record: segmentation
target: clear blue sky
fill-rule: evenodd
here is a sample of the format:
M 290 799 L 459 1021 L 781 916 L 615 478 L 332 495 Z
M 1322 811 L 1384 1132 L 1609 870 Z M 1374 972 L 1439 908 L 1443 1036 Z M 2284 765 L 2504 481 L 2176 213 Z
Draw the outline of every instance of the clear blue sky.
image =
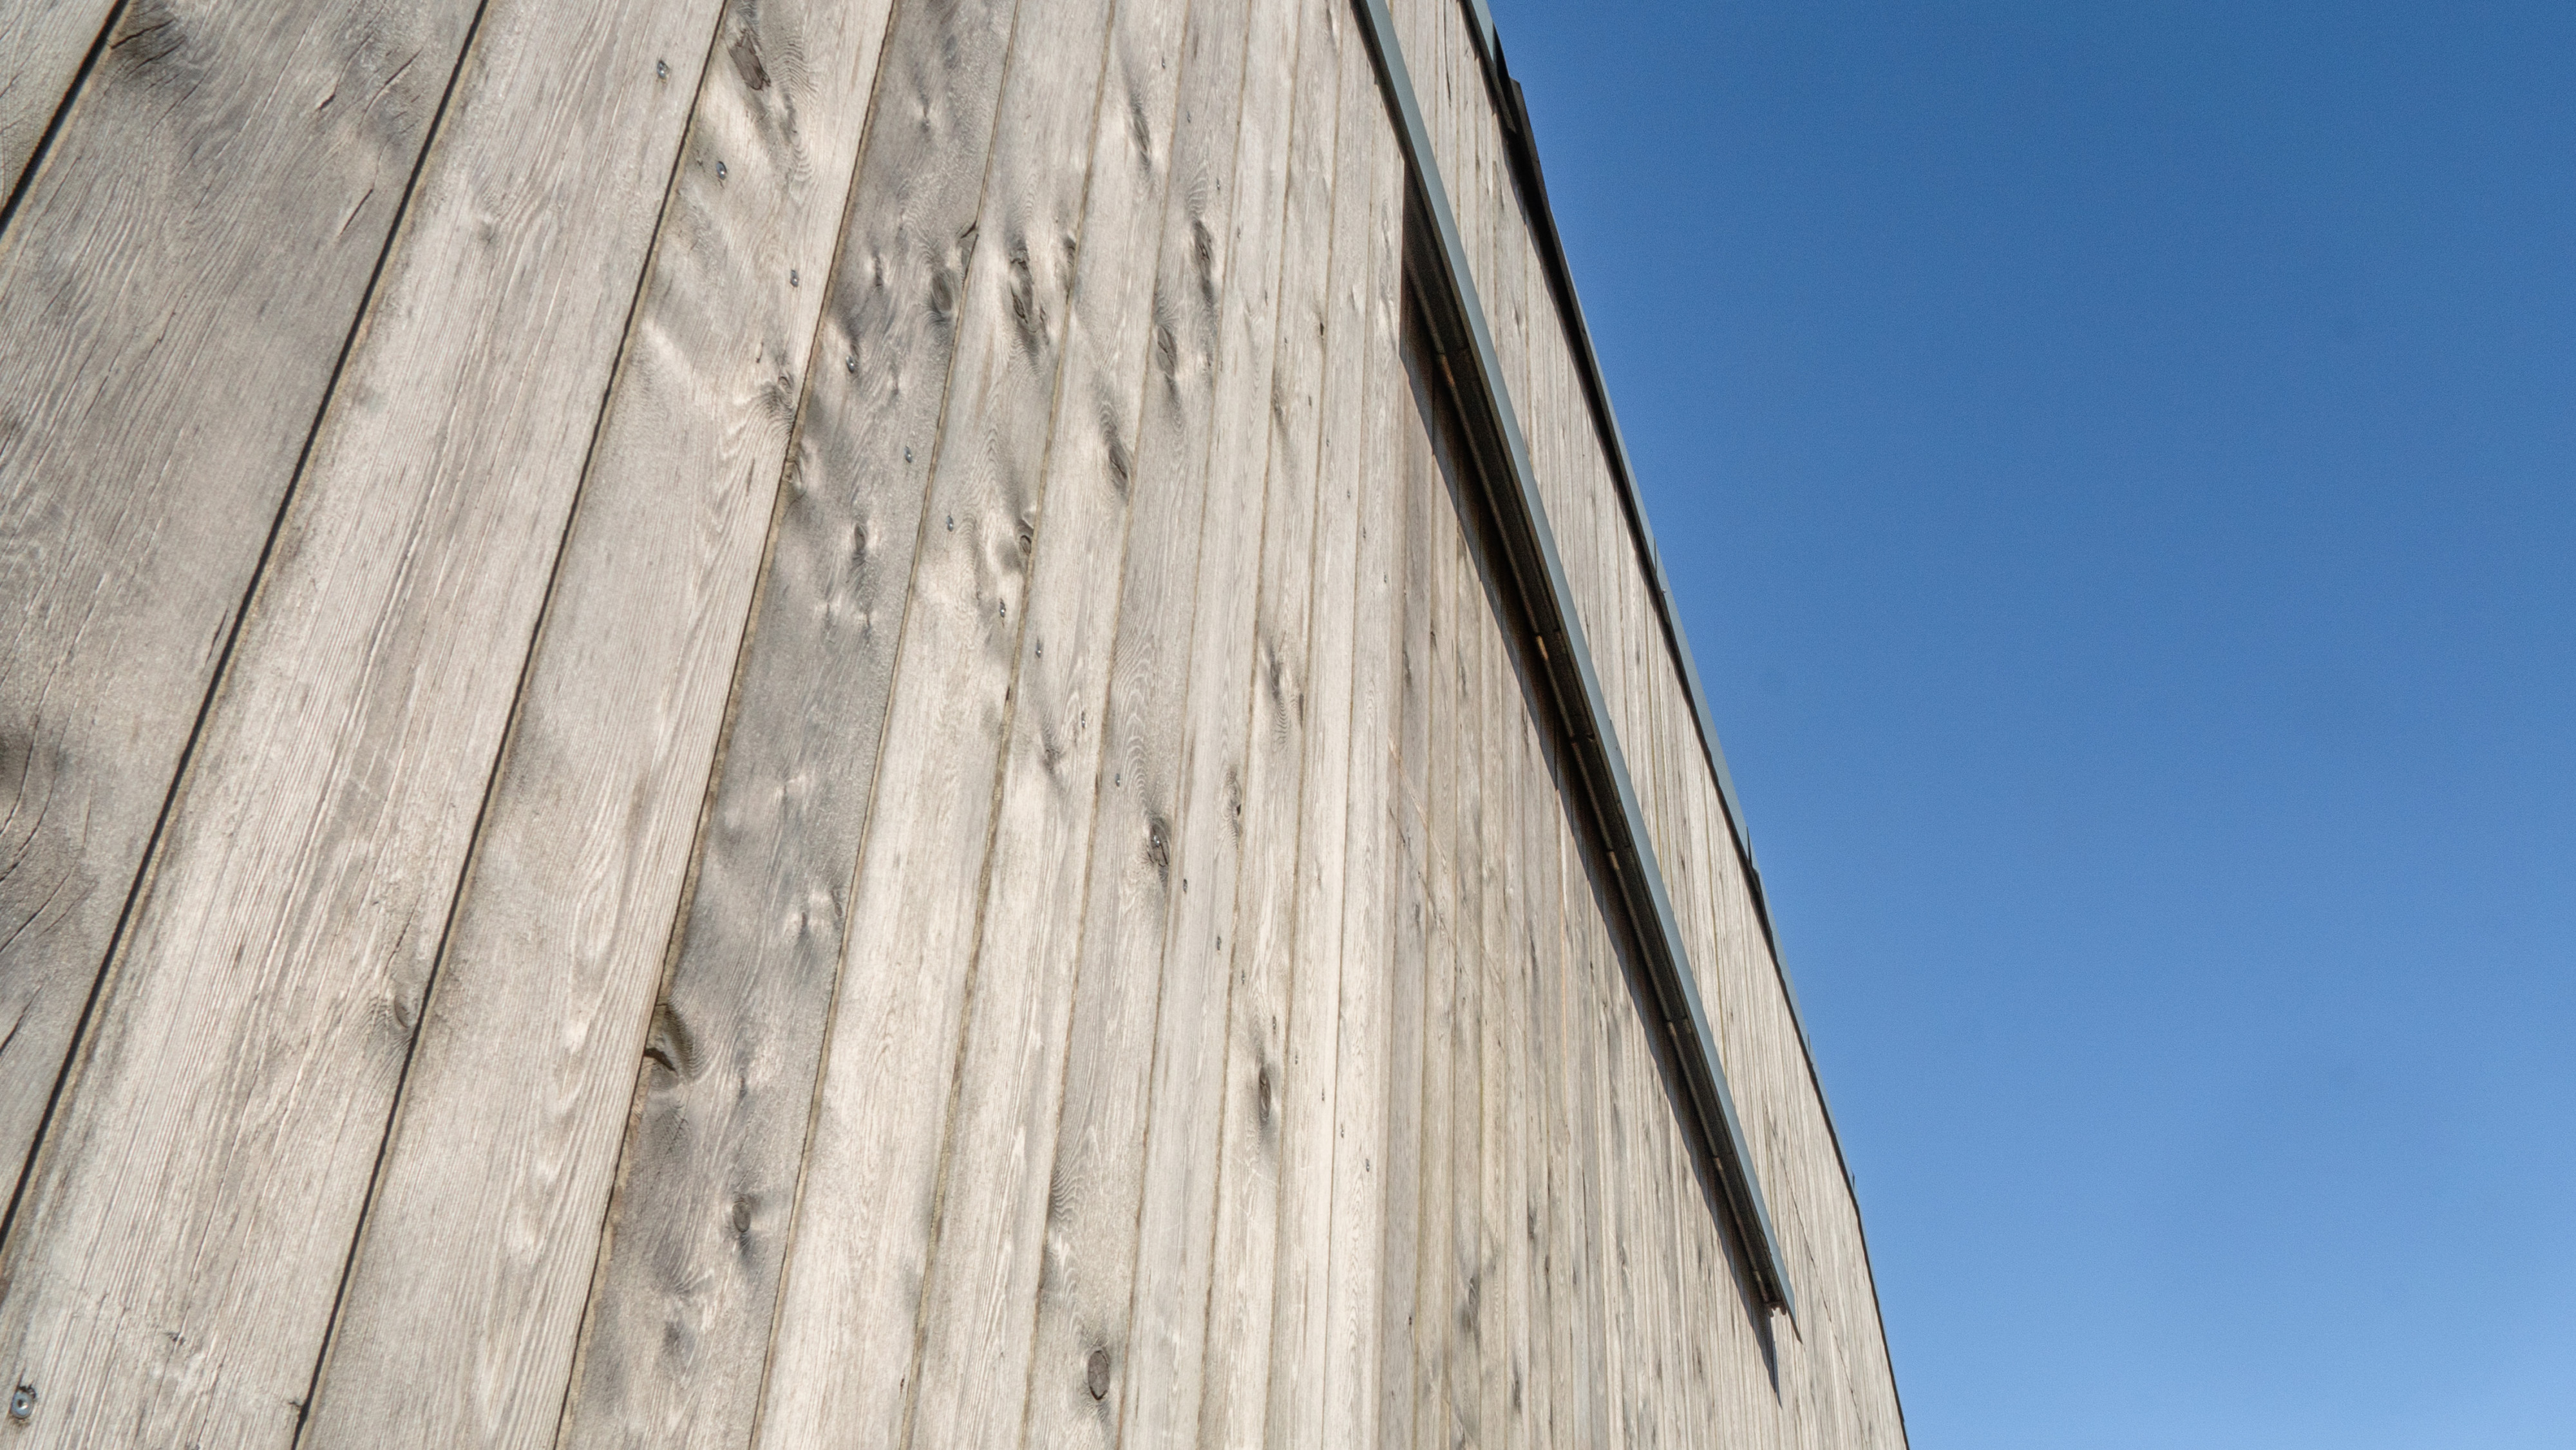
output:
M 1752 826 L 1864 1208 L 1916 1450 L 2576 1447 L 2576 4 L 1918 3 L 1788 0 L 1582 5 L 1492 0 L 1509 61 L 1527 89 L 1559 219 Z

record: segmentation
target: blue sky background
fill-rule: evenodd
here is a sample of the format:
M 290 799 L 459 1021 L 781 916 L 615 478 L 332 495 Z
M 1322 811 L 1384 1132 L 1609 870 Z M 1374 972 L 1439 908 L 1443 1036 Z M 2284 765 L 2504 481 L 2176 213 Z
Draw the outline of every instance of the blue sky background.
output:
M 1863 3 L 1821 0 L 1596 6 L 1493 0 L 1509 62 L 1527 89 L 1559 219 L 1745 803 L 1858 1184 L 1915 1448 L 2576 1447 L 2576 4 Z

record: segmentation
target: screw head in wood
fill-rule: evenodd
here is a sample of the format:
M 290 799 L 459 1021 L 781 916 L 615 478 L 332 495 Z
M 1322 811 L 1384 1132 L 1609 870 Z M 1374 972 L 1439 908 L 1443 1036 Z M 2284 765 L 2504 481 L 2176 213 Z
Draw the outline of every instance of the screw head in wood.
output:
M 720 180 L 726 179 L 728 173 L 727 164 L 719 160 L 716 166 L 716 174 Z
M 845 357 L 845 369 L 850 373 L 854 374 L 856 370 L 856 359 L 854 354 L 850 354 Z
M 32 1385 L 22 1383 L 16 1387 L 10 1399 L 9 1412 L 11 1418 L 22 1421 L 30 1417 L 37 1399 L 37 1392 Z
M 658 79 L 667 79 L 669 73 L 666 61 L 657 60 L 655 64 L 655 71 Z
M 790 281 L 791 287 L 801 286 L 800 274 L 797 270 L 791 269 L 790 276 Z

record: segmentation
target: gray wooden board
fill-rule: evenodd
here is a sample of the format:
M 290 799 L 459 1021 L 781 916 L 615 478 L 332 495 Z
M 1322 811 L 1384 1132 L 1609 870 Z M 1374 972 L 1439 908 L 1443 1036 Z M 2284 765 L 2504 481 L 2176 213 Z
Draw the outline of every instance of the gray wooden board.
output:
M 845 227 L 827 277 L 799 280 L 827 286 L 813 376 L 807 380 L 699 849 L 697 876 L 650 1031 L 611 1212 L 611 1245 L 594 1294 L 567 1444 L 741 1445 L 754 1424 L 833 992 L 922 518 L 930 455 L 950 372 L 1010 16 L 1008 4 L 901 6 L 886 36 Z
M 1379 1444 L 1415 1446 L 1420 1362 L 1415 1330 L 1421 1260 L 1420 1217 L 1427 1190 L 1421 1143 L 1425 1113 L 1425 1021 L 1428 999 L 1427 794 L 1432 739 L 1429 695 L 1433 679 L 1428 598 L 1436 463 L 1417 403 L 1410 301 L 1399 301 L 1404 330 L 1403 372 L 1388 377 L 1396 402 L 1400 471 L 1394 482 L 1400 552 L 1393 561 L 1390 613 L 1397 623 L 1394 782 L 1388 825 L 1393 887 L 1388 1023 L 1390 1032 L 1379 1366 Z
M 0 241 L 0 863 L 0 1158 L 14 1178 L 29 1156 L 282 501 L 312 431 L 475 11 L 468 1 L 307 0 L 270 6 L 134 9 L 88 79 Z M 73 11 L 14 7 L 14 23 L 54 26 Z M 0 40 L 0 64 L 45 65 L 44 55 Z
M 1044 507 L 1045 464 L 1108 28 L 1107 0 L 1021 7 L 1000 73 L 975 76 L 1000 94 L 967 277 L 957 301 L 956 341 L 899 648 L 866 838 L 860 859 L 760 1420 L 760 1444 L 806 1445 L 839 1435 L 882 1446 L 902 1443 L 906 1421 L 959 1052 L 983 912 L 984 873 L 1011 722 L 1030 561 Z
M 1387 1187 L 1397 1172 L 1387 1134 L 1398 1044 L 1394 962 L 1395 876 L 1403 861 L 1391 828 L 1400 715 L 1402 614 L 1396 580 L 1403 556 L 1404 362 L 1400 349 L 1402 164 L 1362 46 L 1345 47 L 1346 66 L 1361 69 L 1371 102 L 1345 105 L 1345 127 L 1367 141 L 1358 188 L 1346 172 L 1338 190 L 1344 206 L 1359 212 L 1355 190 L 1364 188 L 1367 267 L 1361 309 L 1360 428 L 1348 471 L 1356 480 L 1351 713 L 1335 1094 L 1322 1443 L 1366 1448 L 1378 1444 L 1384 1418 L 1380 1350 L 1386 1313 Z
M 424 168 L 364 334 L 352 352 L 204 729 L 204 735 L 12 1235 L 0 1354 L 43 1393 L 43 1439 L 282 1444 L 295 1434 L 553 565 L 665 194 L 717 8 L 704 0 L 661 0 L 599 27 L 585 13 L 511 4 L 487 11 L 449 123 Z M 464 1343 L 420 1349 L 442 1376 L 477 1372 Z M 653 65 L 680 56 L 680 84 L 657 82 Z
M 1307 657 L 1297 712 L 1302 752 L 1292 930 L 1279 1094 L 1275 1243 L 1262 1420 L 1239 1439 L 1286 1446 L 1328 1441 L 1337 1188 L 1337 1129 L 1345 1050 L 1341 1002 L 1346 966 L 1356 962 L 1345 941 L 1350 799 L 1362 758 L 1382 741 L 1355 735 L 1356 558 L 1369 433 L 1365 387 L 1370 350 L 1371 170 L 1377 114 L 1369 59 L 1346 7 L 1311 6 L 1306 24 L 1325 27 L 1326 41 L 1306 40 L 1300 52 L 1310 66 L 1328 59 L 1335 128 L 1328 175 L 1316 180 L 1328 213 L 1318 242 L 1328 258 L 1314 313 L 1314 513 Z M 1280 329 L 1283 349 L 1307 329 L 1300 323 Z M 1269 734 L 1257 717 L 1253 737 L 1259 747 Z
M 1138 1210 L 1122 1439 L 1143 1446 L 1183 1443 L 1199 1428 L 1211 1295 L 1232 950 L 1240 941 L 1236 908 L 1246 839 L 1246 714 L 1256 675 L 1258 578 L 1269 520 L 1263 480 L 1271 443 L 1279 316 L 1299 34 L 1299 0 L 1253 0 L 1241 108 L 1206 460 L 1207 484 L 1177 767 L 1181 782 L 1173 864 L 1181 889 L 1171 906 L 1162 952 Z
M 1477 567 L 1458 507 L 1465 498 L 1467 460 L 1452 443 L 1449 572 L 1441 581 L 1445 610 L 1443 684 L 1451 711 L 1439 765 L 1449 782 L 1444 881 L 1451 1003 L 1443 1047 L 1449 1058 L 1449 1117 L 1448 1266 L 1442 1314 L 1444 1408 L 1458 1441 L 1485 1444 L 1481 1386 L 1485 1300 L 1480 1288 L 1483 1246 L 1482 1201 L 1481 965 L 1482 943 L 1480 797 L 1477 768 L 1481 738 L 1477 673 L 1478 642 L 1486 626 Z
M 1267 453 L 1254 607 L 1239 802 L 1232 831 L 1240 844 L 1232 929 L 1222 958 L 1230 970 L 1219 1083 L 1215 1213 L 1196 1437 L 1209 1444 L 1259 1444 L 1270 1431 L 1274 1329 L 1304 1320 L 1279 1294 L 1282 1278 L 1300 1251 L 1282 1196 L 1330 1180 L 1302 1164 L 1291 1178 L 1292 1136 L 1329 1124 L 1329 1057 L 1296 1040 L 1311 979 L 1332 982 L 1339 955 L 1306 933 L 1310 872 L 1321 871 L 1327 831 L 1337 877 L 1341 821 L 1307 822 L 1309 735 L 1329 688 L 1315 677 L 1324 642 L 1316 638 L 1319 556 L 1327 529 L 1319 508 L 1321 403 L 1334 252 L 1334 158 L 1341 97 L 1343 10 L 1305 2 L 1289 12 L 1296 28 L 1271 376 L 1265 410 Z
M 1428 533 L 1423 581 L 1426 644 L 1422 666 L 1428 718 L 1423 840 L 1425 936 L 1421 1121 L 1418 1140 L 1421 1176 L 1415 1321 L 1415 1434 L 1419 1445 L 1450 1445 L 1453 1257 L 1450 1243 L 1455 1214 L 1452 1100 L 1455 1094 L 1453 1051 L 1457 1020 L 1454 859 L 1457 722 L 1455 596 L 1458 538 L 1450 494 L 1454 459 L 1436 414 L 1425 413 L 1431 463 L 1423 478 Z
M 1047 1243 L 1029 1361 L 1025 1439 L 1048 1445 L 1114 1444 L 1119 1437 L 1135 1347 L 1129 1328 L 1134 1289 L 1148 1095 L 1167 930 L 1180 897 L 1185 848 L 1178 839 L 1184 792 L 1181 718 L 1186 703 L 1213 408 L 1236 197 L 1236 143 L 1250 26 L 1239 5 L 1194 5 L 1184 43 L 1170 185 L 1151 304 L 1154 326 L 1132 471 L 1136 499 L 1101 727 L 1104 751 L 1050 1171 Z
M 647 275 L 442 963 L 302 1443 L 375 1444 L 393 1423 L 431 1443 L 553 1443 L 609 1190 L 785 454 L 794 391 L 807 367 L 823 289 L 789 284 L 790 272 L 820 274 L 839 226 L 865 109 L 825 100 L 863 94 L 874 73 L 883 10 L 736 3 L 721 26 Z M 473 1373 L 422 1374 L 421 1346 L 446 1339 Z
M 115 9 L 114 0 L 19 0 L 0 14 L 0 200 L 10 196 L 61 107 L 67 103 L 82 67 Z
M 1101 728 L 1130 536 L 1152 553 L 1176 501 L 1135 491 L 1140 483 L 1180 487 L 1177 471 L 1131 476 L 1153 319 L 1150 303 L 1169 181 L 1184 5 L 1127 0 L 1110 19 L 1106 69 L 1093 125 L 1082 241 L 1068 305 L 1058 390 L 990 861 L 983 875 L 975 982 L 963 1036 L 939 1219 L 922 1291 L 922 1331 L 910 1440 L 932 1446 L 1017 1443 L 1020 1435 L 1052 1203 L 1050 1178 L 1072 989 L 1103 769 Z

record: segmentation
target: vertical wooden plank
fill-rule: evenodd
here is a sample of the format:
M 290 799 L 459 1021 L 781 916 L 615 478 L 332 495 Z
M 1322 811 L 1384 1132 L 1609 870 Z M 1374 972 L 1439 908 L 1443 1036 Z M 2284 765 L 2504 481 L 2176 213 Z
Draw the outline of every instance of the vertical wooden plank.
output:
M 565 1439 L 569 1445 L 742 1445 L 754 1427 L 831 1001 L 835 993 L 907 597 L 920 540 L 931 447 L 948 388 L 1011 7 L 975 2 L 899 8 L 887 33 L 844 228 L 830 270 L 814 376 L 800 416 L 701 840 L 696 880 L 648 1036 Z
M 1324 4 L 1307 23 L 1329 26 L 1330 46 L 1305 43 L 1304 64 L 1330 53 L 1335 128 L 1330 175 L 1319 182 L 1328 198 L 1328 272 L 1314 318 L 1318 360 L 1309 661 L 1302 707 L 1302 765 L 1292 906 L 1294 950 L 1288 967 L 1276 1175 L 1275 1268 L 1266 1349 L 1266 1400 L 1260 1425 L 1235 1440 L 1285 1445 L 1327 1443 L 1338 1127 L 1347 1057 L 1375 1063 L 1379 1050 L 1342 1040 L 1341 990 L 1351 946 L 1343 939 L 1351 852 L 1348 806 L 1364 754 L 1380 743 L 1353 733 L 1359 630 L 1357 556 L 1371 433 L 1366 389 L 1373 346 L 1371 217 L 1375 203 L 1372 165 L 1382 120 L 1367 52 L 1348 7 Z M 1270 734 L 1256 718 L 1254 740 L 1265 746 Z M 1283 321 L 1282 346 L 1295 331 Z
M 1447 684 L 1454 711 L 1447 765 L 1453 785 L 1449 845 L 1454 1007 L 1448 1045 L 1451 1056 L 1451 1110 L 1450 1271 L 1445 1335 L 1449 1346 L 1445 1394 L 1458 1443 L 1485 1444 L 1488 1431 L 1483 1382 L 1489 1333 L 1483 1139 L 1483 853 L 1481 831 L 1481 640 L 1489 626 L 1470 513 L 1462 507 L 1473 484 L 1471 460 L 1462 446 L 1454 446 L 1452 476 L 1460 490 L 1453 501 L 1454 533 Z
M 656 0 L 600 27 L 584 12 L 504 5 L 487 14 L 450 128 L 426 168 L 364 337 L 350 356 L 166 834 L 10 1239 L 0 1355 L 43 1394 L 32 1428 L 46 1441 L 285 1443 L 298 1426 L 536 622 L 679 149 L 695 58 L 706 54 L 718 7 L 703 0 Z M 474 1374 L 469 1345 L 421 1346 L 424 1379 Z M 679 86 L 652 79 L 661 57 L 682 58 Z
M 1249 52 L 1241 103 L 1228 269 L 1222 293 L 1197 590 L 1177 769 L 1182 778 L 1173 863 L 1180 880 L 1163 947 L 1139 1202 L 1122 1438 L 1138 1445 L 1178 1444 L 1192 1438 L 1201 1421 L 1211 1294 L 1230 1001 L 1234 986 L 1229 941 L 1240 947 L 1238 896 L 1247 828 L 1247 712 L 1256 687 L 1258 577 L 1270 524 L 1264 481 L 1275 433 L 1277 347 L 1299 45 L 1298 0 L 1254 0 L 1247 29 Z
M 1390 1187 L 1401 1171 L 1389 1135 L 1400 1078 L 1402 1003 L 1394 944 L 1401 850 L 1391 825 L 1403 798 L 1392 777 L 1401 735 L 1403 597 L 1397 577 L 1406 556 L 1404 483 L 1409 455 L 1401 257 L 1405 180 L 1401 157 L 1364 46 L 1346 44 L 1345 128 L 1365 138 L 1356 179 L 1347 170 L 1338 188 L 1353 213 L 1364 211 L 1350 192 L 1364 189 L 1366 271 L 1358 319 L 1336 319 L 1362 329 L 1358 445 L 1343 471 L 1357 480 L 1349 772 L 1333 1114 L 1332 1187 L 1322 1443 L 1365 1450 L 1380 1443 L 1386 1314 Z
M 892 1446 L 906 1433 L 919 1328 L 964 1024 L 1023 627 L 1030 555 L 1037 547 L 1053 407 L 1108 27 L 1107 0 L 1019 7 L 995 86 L 999 94 L 945 403 L 930 455 L 930 479 L 865 841 L 862 848 L 767 1372 L 757 1443 L 803 1445 L 841 1436 Z
M 1427 794 L 1432 743 L 1429 693 L 1433 682 L 1430 599 L 1437 477 L 1419 373 L 1423 357 L 1416 316 L 1407 298 L 1403 309 L 1404 371 L 1398 423 L 1403 445 L 1400 487 L 1402 553 L 1396 573 L 1397 656 L 1396 787 L 1389 825 L 1394 861 L 1394 927 L 1390 966 L 1388 1121 L 1385 1140 L 1386 1184 L 1379 1376 L 1379 1443 L 1391 1447 L 1416 1446 L 1422 1366 L 1416 1339 L 1419 1281 L 1426 1256 L 1419 1220 L 1428 1197 L 1422 1144 L 1427 1075 L 1425 1050 L 1429 995 Z
M 1522 705 L 1514 765 L 1519 781 L 1519 814 L 1526 922 L 1521 965 L 1525 996 L 1525 1044 L 1531 1060 L 1525 1128 L 1528 1135 L 1529 1210 L 1534 1226 L 1530 1268 L 1531 1366 L 1530 1370 L 1532 1443 L 1550 1447 L 1569 1443 L 1567 1367 L 1571 1312 L 1561 1292 L 1564 1268 L 1564 1068 L 1558 1009 L 1561 969 L 1558 913 L 1561 900 L 1553 825 L 1561 806 L 1540 736 L 1534 673 L 1529 673 L 1514 690 Z
M 1485 944 L 1481 966 L 1486 1005 L 1483 1040 L 1487 1321 L 1491 1328 L 1485 1355 L 1487 1442 L 1519 1450 L 1529 1444 L 1528 1334 L 1529 1206 L 1526 1181 L 1526 1079 L 1536 1066 L 1528 1057 L 1522 965 L 1526 935 L 1522 901 L 1528 867 L 1520 854 L 1516 754 L 1522 720 L 1510 653 L 1512 640 L 1491 604 L 1502 597 L 1487 576 L 1488 624 L 1482 636 L 1481 714 L 1485 731 L 1480 755 L 1484 808 Z
M 553 589 L 400 1106 L 302 1443 L 375 1443 L 395 1423 L 431 1443 L 553 1442 L 616 1159 L 786 452 L 790 415 L 779 407 L 780 380 L 805 371 L 824 289 L 787 285 L 788 270 L 820 272 L 843 215 L 865 107 L 838 98 L 864 96 L 875 72 L 885 6 L 733 5 L 718 34 L 728 61 L 709 68 Z M 471 1374 L 423 1376 L 420 1347 L 453 1336 Z
M 1206 57 L 1183 49 L 1184 4 L 1131 2 L 1116 6 L 1092 134 L 1082 242 L 1072 291 L 1008 746 L 990 861 L 981 884 L 981 926 L 938 1221 L 925 1284 L 911 1441 L 929 1445 L 1016 1444 L 1025 1408 L 1033 1318 L 1045 1259 L 1055 1130 L 1101 763 L 1102 722 L 1123 577 L 1132 544 L 1158 558 L 1164 521 L 1180 509 L 1177 470 L 1134 476 L 1133 461 L 1154 317 L 1151 302 L 1170 179 L 1180 71 L 1201 69 Z
M 1426 476 L 1429 541 L 1426 560 L 1424 686 L 1427 708 L 1423 846 L 1425 942 L 1421 1121 L 1418 1148 L 1421 1174 L 1415 1316 L 1415 1433 L 1418 1446 L 1451 1445 L 1455 1261 L 1452 1246 L 1455 1215 L 1454 1062 L 1458 1024 L 1455 860 L 1458 719 L 1456 601 L 1459 539 L 1454 497 L 1455 444 L 1439 412 L 1437 384 L 1423 391 L 1432 465 Z
M 1172 177 L 1151 311 L 1154 327 L 1134 466 L 1137 527 L 1130 541 L 1102 724 L 1104 753 L 1049 1182 L 1047 1244 L 1029 1361 L 1025 1439 L 1047 1445 L 1116 1443 L 1129 1390 L 1143 1146 L 1166 936 L 1181 889 L 1182 734 L 1208 478 L 1223 304 L 1232 283 L 1237 144 L 1250 28 L 1243 5 L 1216 3 L 1192 6 L 1172 150 Z
M 1338 912 L 1328 941 L 1308 933 L 1313 880 L 1330 864 L 1337 906 L 1341 835 L 1337 799 L 1329 826 L 1309 819 L 1320 780 L 1340 759 L 1316 763 L 1308 734 L 1347 692 L 1347 634 L 1338 649 L 1329 640 L 1322 553 L 1330 526 L 1319 514 L 1327 332 L 1334 310 L 1332 269 L 1352 260 L 1336 251 L 1335 169 L 1348 8 L 1309 2 L 1288 16 L 1296 28 L 1272 379 L 1268 391 L 1266 464 L 1241 786 L 1234 830 L 1240 846 L 1223 1047 L 1214 1227 L 1197 1437 L 1203 1444 L 1250 1445 L 1265 1439 L 1276 1400 L 1285 1402 L 1295 1386 L 1272 1381 L 1276 1338 L 1306 1324 L 1299 1226 L 1289 1202 L 1330 1183 L 1309 1150 L 1329 1150 L 1330 1000 L 1308 984 L 1337 977 Z M 1320 678 L 1338 661 L 1339 684 Z M 1346 576 L 1337 603 L 1348 609 Z
M 130 7 L 0 239 L 0 863 L 0 1015 L 15 1025 L 0 1045 L 0 1164 L 26 1166 L 250 585 L 333 380 L 476 11 L 469 1 L 306 0 L 269 6 Z M 33 131 L 42 131 L 71 74 L 22 33 L 0 34 L 0 67 L 18 67 Z M 1 25 L 82 28 L 70 3 L 13 7 Z M 656 122 L 676 121 L 687 105 L 687 80 L 652 88 Z
M 16 185 L 60 107 L 66 105 L 85 60 L 115 8 L 112 0 L 21 0 L 0 14 L 0 199 L 5 199 Z
M 1477 606 L 1475 710 L 1479 725 L 1475 765 L 1479 797 L 1477 824 L 1481 925 L 1476 973 L 1479 997 L 1480 1230 L 1476 1286 L 1482 1443 L 1493 1447 L 1527 1443 L 1518 1418 L 1526 1397 L 1520 1381 L 1525 1365 L 1512 1328 L 1522 1295 L 1515 1279 L 1514 1145 L 1510 1140 L 1511 1073 L 1527 1067 L 1506 1051 L 1513 1008 L 1507 967 L 1516 957 L 1510 941 L 1512 883 L 1520 866 L 1512 847 L 1512 797 L 1497 765 L 1517 718 L 1502 710 L 1497 676 L 1505 669 L 1495 592 L 1485 574 L 1495 557 L 1480 550 L 1471 602 Z

